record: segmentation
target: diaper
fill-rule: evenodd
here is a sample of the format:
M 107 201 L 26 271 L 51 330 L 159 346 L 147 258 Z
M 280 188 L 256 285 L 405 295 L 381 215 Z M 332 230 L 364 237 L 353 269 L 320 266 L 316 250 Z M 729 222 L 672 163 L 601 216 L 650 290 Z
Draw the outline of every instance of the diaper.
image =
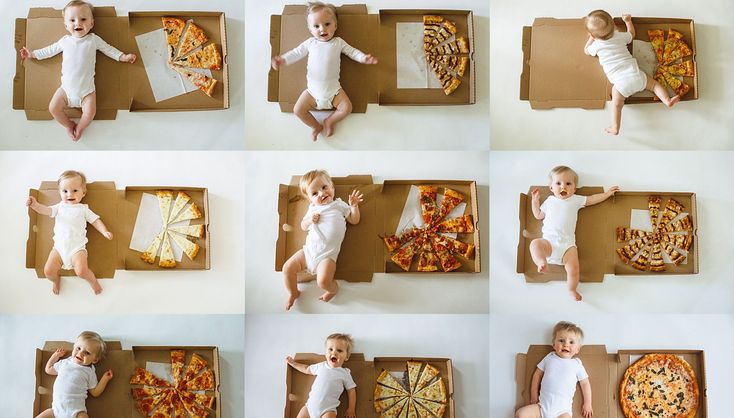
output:
M 87 412 L 84 399 L 66 399 L 68 400 L 56 402 L 55 400 L 52 404 L 52 410 L 55 418 L 76 418 L 77 414 L 81 412 Z
M 614 88 L 626 98 L 645 89 L 647 82 L 647 75 L 641 70 L 638 67 L 636 72 L 630 72 L 619 76 L 613 83 Z
M 66 103 L 68 107 L 73 108 L 81 108 L 83 99 L 90 94 L 94 92 L 94 91 L 87 93 L 83 95 L 78 94 L 78 92 L 70 94 L 69 90 L 62 88 L 66 97 Z
M 340 248 L 329 248 L 322 243 L 317 243 L 314 245 L 307 245 L 303 247 L 308 273 L 314 275 L 316 274 L 316 269 L 320 262 L 326 259 L 331 259 L 336 262 Z
M 67 270 L 71 270 L 75 267 L 73 267 L 72 259 L 75 254 L 81 251 L 86 251 L 85 245 L 77 246 L 68 246 L 65 248 L 59 245 L 54 245 L 54 249 L 57 251 L 61 258 L 62 262 L 62 269 Z
M 541 396 L 539 400 L 539 404 L 541 412 L 541 418 L 557 418 L 564 413 L 573 416 L 572 409 L 572 399 L 569 399 L 551 395 L 549 396 Z
M 336 408 L 322 408 L 321 406 L 317 405 L 309 404 L 307 403 L 306 407 L 308 412 L 309 418 L 321 418 L 325 413 L 330 412 L 336 412 Z
M 334 98 L 338 93 L 342 89 L 338 89 L 334 94 L 329 95 L 327 94 L 325 98 L 321 95 L 317 95 L 311 90 L 309 90 L 309 94 L 313 97 L 316 103 L 316 110 L 331 110 L 334 108 L 332 102 Z
M 575 241 L 567 237 L 547 236 L 542 237 L 549 241 L 552 247 L 552 252 L 547 261 L 550 264 L 563 265 L 563 257 L 568 250 L 569 249 L 576 246 Z

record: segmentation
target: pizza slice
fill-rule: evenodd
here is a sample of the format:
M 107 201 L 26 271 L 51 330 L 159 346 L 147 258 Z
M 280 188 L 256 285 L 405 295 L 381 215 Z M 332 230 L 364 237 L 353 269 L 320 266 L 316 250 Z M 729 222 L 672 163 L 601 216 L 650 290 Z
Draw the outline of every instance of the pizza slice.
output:
M 664 251 L 665 251 L 669 258 L 676 266 L 681 264 L 685 260 L 686 256 L 677 251 L 670 243 L 665 243 L 663 247 Z
M 199 251 L 200 247 L 199 245 L 193 242 L 188 239 L 183 235 L 177 233 L 173 233 L 169 231 L 168 234 L 182 249 L 187 256 L 192 260 L 196 257 Z
M 422 368 L 424 364 L 423 362 L 415 361 L 408 361 L 407 364 L 408 376 L 409 392 L 414 393 L 416 388 L 417 382 L 419 378 Z
M 204 234 L 204 225 L 187 225 L 183 226 L 179 226 L 166 228 L 170 231 L 175 232 L 179 234 L 190 236 L 198 238 L 203 238 Z
M 414 399 L 410 398 L 407 404 L 405 409 L 398 418 L 419 418 L 417 415 L 414 404 Z
M 399 398 L 403 396 L 407 396 L 405 390 L 401 388 L 402 389 L 397 389 L 380 384 L 376 384 L 374 392 L 374 399 L 377 400 L 391 398 Z M 394 400 L 396 403 L 397 399 Z
M 665 227 L 665 231 L 669 232 L 690 231 L 692 230 L 692 221 L 690 215 L 687 215 L 679 219 L 674 222 L 669 222 Z
M 132 391 L 133 399 L 136 401 L 135 404 L 136 409 L 142 416 L 147 417 L 155 408 L 162 399 L 166 396 L 166 392 L 172 389 L 169 389 L 147 387 L 141 388 L 133 388 Z
M 439 211 L 436 221 L 441 221 L 445 217 L 457 206 L 464 200 L 464 195 L 461 193 L 449 188 L 444 189 L 443 197 Z
M 183 405 L 186 410 L 192 418 L 205 418 L 209 416 L 209 412 L 202 405 L 206 406 L 207 408 L 211 408 L 213 404 L 213 397 L 209 395 L 201 394 L 195 394 L 191 392 L 183 391 L 179 391 L 179 396 L 183 403 Z M 208 397 L 210 401 L 207 405 L 197 401 L 197 397 L 204 396 Z M 187 415 L 183 415 L 184 417 Z
M 424 231 L 424 228 L 413 227 L 397 235 L 386 236 L 382 238 L 387 248 L 390 252 L 394 251 L 406 244 L 407 242 L 416 237 Z
M 460 217 L 445 220 L 438 225 L 438 232 L 457 233 L 470 233 L 474 232 L 473 218 L 471 214 L 466 214 Z
M 640 230 L 621 227 L 616 227 L 616 234 L 617 242 L 628 242 L 638 238 L 645 237 L 651 235 L 650 232 Z
M 664 42 L 664 30 L 648 30 L 648 35 L 657 59 L 658 64 L 663 62 Z
M 430 272 L 437 271 L 438 269 L 439 260 L 435 253 L 431 251 L 422 251 L 419 255 L 418 260 L 417 271 L 422 272 Z
M 424 399 L 416 399 L 415 402 L 419 405 L 428 410 L 433 415 L 429 415 L 430 418 L 435 417 L 442 418 L 445 412 L 446 404 L 432 401 Z
M 159 208 L 162 218 L 164 227 L 168 222 L 170 214 L 171 205 L 173 201 L 173 192 L 166 190 L 160 190 L 155 192 L 158 199 L 159 204 Z
M 167 388 L 171 387 L 171 384 L 167 381 L 163 379 L 157 377 L 145 369 L 141 368 L 136 368 L 131 378 L 129 383 L 132 384 L 142 385 Z
M 664 229 L 670 221 L 677 217 L 680 213 L 684 211 L 684 206 L 674 199 L 670 198 L 666 204 L 662 214 L 662 217 L 659 224 L 659 228 Z
M 634 257 L 637 253 L 631 248 L 631 245 L 626 245 L 625 247 L 619 248 L 616 251 L 618 254 L 620 258 L 625 264 L 629 264 L 630 262 Z
M 387 409 L 382 411 L 380 418 L 400 418 L 403 410 L 407 408 L 407 403 L 409 399 L 406 395 L 406 397 L 400 400 Z
M 462 81 L 457 78 L 453 77 L 446 83 L 444 83 L 442 87 L 444 92 L 447 96 L 451 94 L 458 88 Z
M 176 223 L 188 220 L 199 219 L 203 217 L 203 215 L 201 211 L 193 201 L 188 207 L 180 212 L 170 223 Z
M 461 267 L 461 262 L 448 251 L 447 247 L 440 244 L 434 242 L 434 248 L 439 259 L 442 268 L 445 272 L 449 272 L 457 269 Z
M 663 54 L 663 59 L 659 62 L 664 65 L 670 62 L 669 57 L 674 46 L 681 38 L 682 40 L 682 34 L 669 28 L 667 39 L 665 40 Z
M 441 25 L 438 31 L 436 38 L 439 43 L 447 40 L 451 38 L 456 32 L 456 26 L 451 22 L 447 20 L 444 20 Z
M 419 418 L 434 418 L 434 415 L 424 406 L 416 399 L 413 399 L 413 406 L 415 410 L 416 416 Z
M 637 270 L 646 271 L 648 270 L 650 255 L 649 249 L 650 247 L 649 245 L 645 245 L 640 251 L 638 256 L 630 265 Z
M 420 390 L 433 381 L 435 377 L 439 376 L 440 372 L 437 368 L 431 365 L 426 363 L 420 376 L 416 384 L 415 388 L 414 393 Z
M 444 383 L 442 378 L 439 378 L 432 383 L 426 386 L 417 392 L 413 394 L 413 398 L 424 399 L 429 400 L 437 402 L 446 402 L 446 392 Z
M 183 382 L 187 382 L 191 380 L 203 370 L 208 365 L 207 361 L 195 352 L 192 356 L 184 376 Z
M 180 392 L 178 392 L 173 395 L 172 400 L 174 407 L 175 417 L 180 418 L 182 418 L 187 417 L 187 413 L 183 402 L 180 396 Z
M 208 41 L 208 38 L 202 29 L 197 25 L 190 22 L 183 36 L 183 39 L 179 48 L 178 53 L 174 60 L 178 60 L 180 58 L 185 56 L 193 50 L 204 44 Z
M 690 48 L 686 43 L 679 39 L 677 39 L 671 43 L 671 48 L 668 54 L 663 63 L 664 65 L 668 65 L 678 60 L 692 55 L 692 52 Z
M 463 37 L 460 37 L 456 40 L 459 51 L 459 53 L 466 54 L 470 53 L 469 44 L 467 38 Z
M 215 380 L 213 371 L 211 369 L 207 368 L 204 372 L 190 380 L 187 381 L 185 385 L 186 390 L 198 391 L 199 390 L 214 390 L 215 386 Z
M 141 255 L 141 259 L 146 262 L 150 264 L 154 264 L 157 255 L 163 239 L 165 231 L 161 231 L 154 239 L 146 250 Z
M 178 46 L 180 39 L 186 25 L 186 22 L 182 19 L 170 17 L 162 17 L 162 23 L 166 35 L 168 51 L 168 61 L 170 62 L 174 59 L 176 50 Z
M 173 398 L 176 394 L 176 390 L 169 390 L 163 398 L 156 408 L 154 413 L 151 416 L 151 418 L 170 418 L 173 416 L 174 408 Z
M 215 86 L 217 84 L 217 80 L 200 73 L 189 70 L 179 65 L 175 64 L 169 64 L 169 67 L 177 72 L 183 76 L 196 87 L 210 97 L 211 97 Z
M 666 80 L 665 75 L 667 72 L 667 67 L 666 67 L 659 65 L 655 73 L 653 78 L 664 87 L 664 88 L 668 86 Z M 655 96 L 655 100 L 659 100 L 660 99 Z
M 694 62 L 691 60 L 687 60 L 677 64 L 673 64 L 667 67 L 666 66 L 667 72 L 673 75 L 684 76 L 695 76 Z
M 688 234 L 684 235 L 684 240 L 682 246 L 678 247 L 687 252 L 689 251 L 693 241 L 693 234 L 689 232 Z
M 170 352 L 171 362 L 171 370 L 173 378 L 173 386 L 178 388 L 181 381 L 182 381 L 183 377 L 185 362 L 185 350 L 173 350 Z
M 202 49 L 183 58 L 176 61 L 176 63 L 187 67 L 216 70 L 220 70 L 222 67 L 222 58 L 217 44 L 211 43 Z
M 176 263 L 171 244 L 170 240 L 169 233 L 165 233 L 163 240 L 159 262 L 159 266 L 165 268 L 174 268 L 176 265 Z
M 417 249 L 417 245 L 414 241 L 402 248 L 394 254 L 391 258 L 392 261 L 405 271 L 409 271 L 412 261 Z
M 422 218 L 425 224 L 428 225 L 430 224 L 436 212 L 436 206 L 437 188 L 433 186 L 418 186 L 419 192 L 419 199 L 421 207 Z
M 191 201 L 191 198 L 186 192 L 180 191 L 178 193 L 171 212 L 170 219 L 174 219 L 185 206 Z
M 667 72 L 662 73 L 666 83 L 677 95 L 681 96 L 685 94 L 689 89 L 688 85 L 683 82 L 679 79 Z
M 655 243 L 652 247 L 649 263 L 650 267 L 650 271 L 657 272 L 663 271 L 666 269 L 664 260 L 662 256 L 662 247 L 660 243 Z
M 405 388 L 402 383 L 390 374 L 387 370 L 383 369 L 377 379 L 377 383 L 399 391 L 406 396 L 410 394 Z
M 649 196 L 648 201 L 648 206 L 650 221 L 651 221 L 652 231 L 657 230 L 661 200 L 660 196 Z
M 457 254 L 467 259 L 471 258 L 474 254 L 474 245 L 462 242 L 446 236 L 437 234 L 433 236 L 433 240 L 434 244 L 442 245 L 448 249 L 451 253 Z

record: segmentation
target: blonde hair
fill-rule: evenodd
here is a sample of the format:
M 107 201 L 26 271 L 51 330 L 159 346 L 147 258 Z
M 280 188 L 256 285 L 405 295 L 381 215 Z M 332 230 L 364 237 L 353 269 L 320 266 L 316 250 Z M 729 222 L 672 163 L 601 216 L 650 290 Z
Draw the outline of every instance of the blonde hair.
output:
M 302 176 L 299 182 L 299 188 L 302 195 L 308 197 L 307 192 L 308 185 L 316 179 L 321 178 L 325 179 L 332 187 L 334 186 L 333 181 L 328 173 L 324 170 L 311 170 Z
M 603 10 L 594 10 L 585 17 L 585 25 L 588 32 L 596 39 L 606 40 L 612 37 L 614 32 L 614 21 L 611 15 L 607 12 Z
M 333 4 L 329 3 L 325 3 L 318 1 L 307 2 L 307 15 L 320 12 L 320 11 L 325 10 L 329 12 L 336 20 L 337 18 L 337 13 L 336 8 Z
M 347 346 L 347 357 L 351 356 L 352 349 L 354 344 L 351 335 L 347 334 L 339 333 L 335 333 L 328 336 L 325 341 L 326 342 L 330 340 L 335 340 L 344 342 Z
M 564 331 L 573 333 L 577 335 L 581 341 L 585 337 L 582 329 L 575 324 L 570 322 L 564 321 L 560 321 L 554 326 L 553 331 L 553 341 L 559 332 Z
M 70 7 L 81 7 L 85 6 L 89 8 L 89 9 L 92 14 L 94 13 L 94 9 L 93 5 L 85 1 L 81 0 L 72 0 L 64 6 L 63 11 L 62 9 L 62 14 L 65 14 L 66 9 Z
M 552 182 L 553 175 L 557 175 L 562 173 L 569 172 L 573 175 L 575 185 L 578 185 L 578 175 L 574 170 L 569 167 L 560 165 L 562 166 L 557 166 L 552 169 L 549 173 L 549 181 Z
M 59 177 L 56 184 L 60 184 L 61 181 L 64 180 L 71 178 L 78 177 L 81 179 L 82 185 L 84 190 L 86 190 L 87 181 L 86 177 L 83 173 L 73 170 L 67 170 L 62 173 Z
M 98 333 L 91 331 L 82 331 L 76 339 L 89 342 L 93 342 L 97 344 L 98 349 L 96 354 L 97 360 L 101 360 L 105 357 L 106 353 L 106 343 Z

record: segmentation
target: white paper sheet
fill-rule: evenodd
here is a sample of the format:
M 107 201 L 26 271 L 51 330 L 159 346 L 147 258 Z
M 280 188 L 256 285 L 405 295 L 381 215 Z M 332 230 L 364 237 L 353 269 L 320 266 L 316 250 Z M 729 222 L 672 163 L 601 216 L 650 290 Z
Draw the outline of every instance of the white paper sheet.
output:
M 129 248 L 136 251 L 144 252 L 158 234 L 164 228 L 157 196 L 149 193 L 143 193 L 130 243 Z M 179 247 L 175 241 L 170 239 L 175 259 L 178 263 L 182 260 L 183 250 Z M 184 221 L 171 225 L 188 225 L 190 221 Z
M 422 22 L 401 22 L 396 24 L 396 52 L 397 74 L 397 88 L 441 88 L 441 85 L 433 71 L 429 68 L 425 58 L 423 47 L 423 32 L 424 28 Z
M 164 379 L 170 383 L 173 383 L 173 378 L 171 364 L 169 363 L 146 362 L 146 370 L 153 374 L 157 377 Z
M 633 49 L 632 55 L 637 60 L 639 68 L 646 73 L 649 78 L 653 77 L 657 69 L 658 62 L 653 48 L 651 43 L 637 40 L 633 40 L 632 51 Z M 639 97 L 650 97 L 654 94 L 646 90 L 644 90 L 633 95 Z
M 420 193 L 417 186 L 411 186 L 395 233 L 398 234 L 413 227 L 421 227 L 425 225 L 422 216 L 419 197 Z M 447 218 L 462 217 L 467 204 L 463 201 L 447 215 Z M 440 208 L 443 195 L 440 192 L 437 196 L 437 210 Z M 445 235 L 453 238 L 457 237 L 457 233 L 446 233 Z
M 136 36 L 136 40 L 140 53 L 140 58 L 142 59 L 156 102 L 160 102 L 198 89 L 180 74 L 169 67 L 167 61 L 168 55 L 167 40 L 163 28 Z M 211 71 L 207 70 L 190 69 L 193 71 L 200 72 L 211 78 Z

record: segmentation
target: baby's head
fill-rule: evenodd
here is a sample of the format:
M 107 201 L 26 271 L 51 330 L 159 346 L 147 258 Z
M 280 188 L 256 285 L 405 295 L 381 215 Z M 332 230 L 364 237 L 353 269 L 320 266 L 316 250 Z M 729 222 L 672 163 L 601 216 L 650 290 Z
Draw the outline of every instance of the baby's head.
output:
M 67 170 L 61 174 L 57 182 L 58 183 L 59 193 L 63 202 L 70 204 L 78 204 L 86 194 L 86 178 L 83 173 L 72 170 Z
M 613 18 L 609 13 L 603 10 L 594 10 L 585 17 L 585 24 L 587 32 L 595 39 L 606 40 L 613 36 L 615 27 Z
M 63 12 L 64 23 L 67 30 L 73 37 L 80 38 L 86 36 L 92 28 L 94 24 L 93 11 L 93 6 L 88 2 L 81 0 L 72 0 L 64 7 Z
M 328 336 L 325 342 L 325 356 L 327 363 L 330 367 L 341 367 L 346 360 L 348 360 L 352 350 L 353 344 L 353 340 L 349 334 L 336 333 Z
M 84 331 L 78 336 L 73 348 L 72 355 L 73 361 L 77 364 L 87 366 L 95 364 L 104 358 L 106 351 L 106 344 L 98 333 L 90 331 Z
M 561 321 L 556 324 L 553 330 L 553 349 L 558 356 L 565 359 L 573 358 L 581 349 L 583 338 L 583 332 L 580 327 L 572 323 L 564 321 Z
M 577 172 L 566 166 L 556 166 L 549 172 L 550 188 L 556 198 L 564 200 L 575 194 L 578 177 Z
M 308 29 L 314 38 L 320 41 L 328 41 L 332 39 L 337 28 L 337 22 L 336 7 L 332 4 L 316 1 L 308 3 L 307 16 Z
M 308 198 L 311 204 L 319 206 L 328 204 L 332 202 L 335 194 L 333 181 L 327 172 L 323 170 L 312 170 L 302 176 L 299 183 L 301 193 Z

